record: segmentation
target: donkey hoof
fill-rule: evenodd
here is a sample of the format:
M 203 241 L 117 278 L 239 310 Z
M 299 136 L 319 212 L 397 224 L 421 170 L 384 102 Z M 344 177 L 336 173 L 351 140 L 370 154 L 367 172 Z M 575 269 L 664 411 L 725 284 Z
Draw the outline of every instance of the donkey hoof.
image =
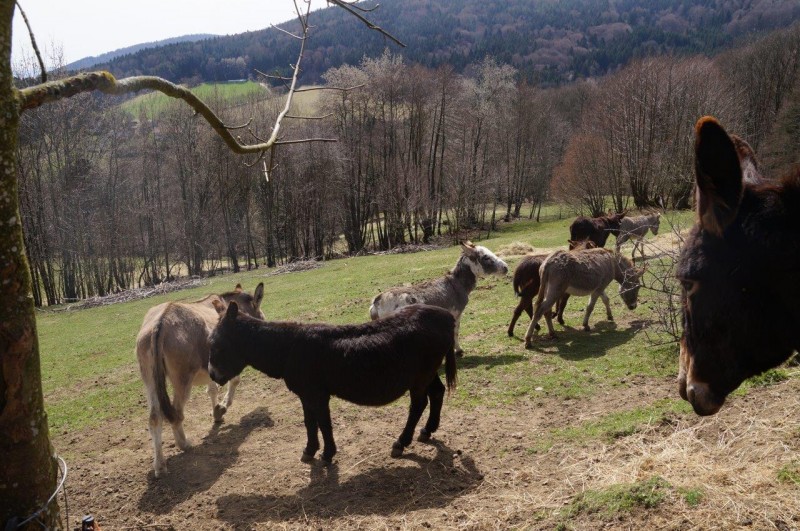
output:
M 314 462 L 314 456 L 309 454 L 308 454 L 304 451 L 301 456 L 301 462 L 306 463 L 310 463 Z
M 430 441 L 432 435 L 429 431 L 424 428 L 422 428 L 417 439 L 420 442 L 426 442 Z
M 329 457 L 324 456 L 323 454 L 321 457 L 321 463 L 325 466 L 331 466 L 333 462 L 333 456 Z
M 400 457 L 403 453 L 404 449 L 402 445 L 398 442 L 396 442 L 392 444 L 391 457 L 395 458 Z
M 583 326 L 583 330 L 587 332 L 590 332 L 591 330 L 592 329 L 588 326 Z
M 464 353 L 465 352 L 461 349 L 457 349 L 455 352 L 455 356 L 459 358 L 463 357 Z
M 223 421 L 224 416 L 227 411 L 226 407 L 218 404 L 214 407 L 213 414 L 214 419 L 215 423 L 219 423 Z
M 513 330 L 508 330 L 508 337 L 513 337 L 514 335 Z
M 539 324 L 535 324 L 534 327 L 536 331 L 540 331 L 541 330 L 541 326 Z

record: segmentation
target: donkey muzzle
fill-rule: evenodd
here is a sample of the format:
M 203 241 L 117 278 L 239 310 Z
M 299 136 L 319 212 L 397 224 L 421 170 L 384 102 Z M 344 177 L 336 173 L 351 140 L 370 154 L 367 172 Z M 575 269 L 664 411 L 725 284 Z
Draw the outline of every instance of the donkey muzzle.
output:
M 223 376 L 212 366 L 210 364 L 208 368 L 209 371 L 209 375 L 212 381 L 221 386 L 225 385 L 230 379 Z

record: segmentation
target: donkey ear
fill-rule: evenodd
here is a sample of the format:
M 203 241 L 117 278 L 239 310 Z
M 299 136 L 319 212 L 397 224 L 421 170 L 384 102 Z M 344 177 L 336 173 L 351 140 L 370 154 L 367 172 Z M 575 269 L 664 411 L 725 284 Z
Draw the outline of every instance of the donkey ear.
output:
M 240 293 L 244 290 L 243 289 L 240 283 L 237 283 L 237 284 L 234 289 L 234 292 L 239 293 Z
M 226 320 L 230 319 L 232 320 L 236 319 L 239 310 L 238 305 L 235 301 L 231 301 L 227 308 L 225 315 Z
M 461 242 L 462 250 L 469 253 L 473 252 L 475 248 L 475 246 L 472 242 L 468 240 L 465 240 Z
M 264 292 L 264 286 L 263 282 L 259 283 L 254 292 L 254 304 L 256 308 L 260 307 L 263 298 Z
M 226 306 L 221 300 L 217 299 L 213 299 L 212 301 L 212 305 L 219 315 L 222 315 L 225 311 L 227 307 Z
M 703 117 L 696 123 L 695 166 L 697 188 L 696 190 L 697 198 L 696 205 L 699 221 L 702 228 L 717 236 L 721 236 L 724 230 L 734 219 L 738 211 L 743 189 L 741 165 L 734 143 L 719 123 L 712 117 Z

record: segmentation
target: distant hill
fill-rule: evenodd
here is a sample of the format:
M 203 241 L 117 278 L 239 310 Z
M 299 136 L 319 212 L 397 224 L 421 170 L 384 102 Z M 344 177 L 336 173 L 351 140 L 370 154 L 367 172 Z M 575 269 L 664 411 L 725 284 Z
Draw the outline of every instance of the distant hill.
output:
M 156 41 L 139 44 L 119 49 L 96 56 L 92 56 L 83 58 L 66 65 L 67 70 L 79 70 L 91 68 L 94 65 L 107 63 L 115 58 L 153 48 L 176 43 L 194 42 L 205 39 L 208 39 L 217 36 L 212 34 L 193 34 Z
M 332 7 L 312 13 L 313 28 L 303 62 L 303 83 L 315 83 L 328 68 L 357 63 L 365 56 L 378 56 L 387 46 L 410 61 L 434 68 L 445 63 L 460 71 L 489 55 L 518 68 L 526 78 L 550 83 L 608 73 L 636 57 L 664 53 L 714 53 L 750 35 L 784 27 L 800 19 L 800 2 L 765 0 L 383 0 L 379 8 L 367 16 L 409 46 L 401 49 L 339 8 Z M 120 76 L 148 73 L 176 81 L 217 81 L 253 77 L 254 71 L 286 73 L 298 54 L 298 41 L 272 28 L 264 30 L 191 42 L 166 45 L 115 58 L 102 65 Z M 281 25 L 285 30 L 295 30 L 296 22 Z

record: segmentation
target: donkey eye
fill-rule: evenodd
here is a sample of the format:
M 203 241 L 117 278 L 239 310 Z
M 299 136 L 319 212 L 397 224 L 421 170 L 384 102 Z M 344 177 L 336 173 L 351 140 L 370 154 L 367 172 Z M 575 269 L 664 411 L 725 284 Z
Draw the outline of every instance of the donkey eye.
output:
M 680 279 L 681 284 L 683 288 L 687 295 L 690 295 L 694 293 L 699 285 L 696 281 L 687 279 Z

